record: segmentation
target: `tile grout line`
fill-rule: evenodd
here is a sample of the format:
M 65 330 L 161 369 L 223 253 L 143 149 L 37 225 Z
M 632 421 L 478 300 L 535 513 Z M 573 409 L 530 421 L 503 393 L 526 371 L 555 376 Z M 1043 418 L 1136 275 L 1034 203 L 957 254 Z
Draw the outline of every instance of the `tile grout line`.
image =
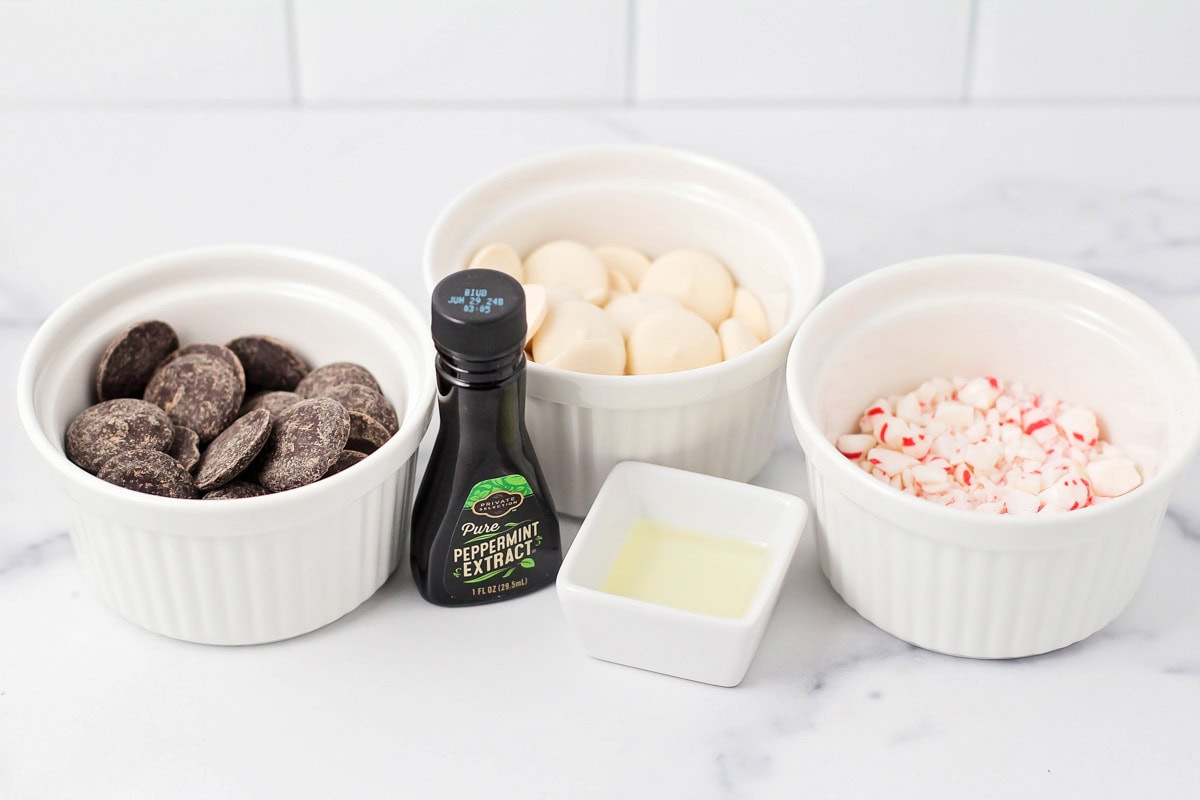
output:
M 291 95 L 291 107 L 298 107 L 302 106 L 298 45 L 295 17 L 294 0 L 283 0 L 284 7 L 286 48 L 288 60 L 288 68 L 289 88 Z
M 817 110 L 878 111 L 903 110 L 929 110 L 964 106 L 962 97 L 950 96 L 943 98 L 814 98 L 800 97 L 762 98 L 721 98 L 638 101 L 631 106 L 620 100 L 509 99 L 436 101 L 424 100 L 325 100 L 306 103 L 299 106 L 311 111 L 350 112 L 390 111 L 399 112 L 469 112 L 560 113 L 600 110 L 707 112 L 717 110 L 736 112 L 803 112 Z M 292 109 L 299 105 L 286 101 L 236 100 L 142 101 L 0 101 L 0 114 L 27 113 L 198 113 L 220 111 L 255 113 Z M 1136 97 L 1132 96 L 1094 97 L 1069 96 L 1065 97 L 999 97 L 975 99 L 966 104 L 975 109 L 1029 108 L 1053 110 L 1082 109 L 1162 108 L 1183 109 L 1200 107 L 1200 96 Z
M 627 15 L 625 37 L 626 46 L 625 61 L 625 106 L 636 106 L 636 85 L 637 55 L 636 51 L 637 39 L 637 27 L 636 22 L 637 0 L 628 0 L 626 7 Z
M 963 70 L 963 80 L 961 90 L 961 103 L 965 105 L 972 105 L 972 94 L 975 72 L 975 64 L 979 22 L 979 8 L 980 0 L 970 0 L 965 59 Z

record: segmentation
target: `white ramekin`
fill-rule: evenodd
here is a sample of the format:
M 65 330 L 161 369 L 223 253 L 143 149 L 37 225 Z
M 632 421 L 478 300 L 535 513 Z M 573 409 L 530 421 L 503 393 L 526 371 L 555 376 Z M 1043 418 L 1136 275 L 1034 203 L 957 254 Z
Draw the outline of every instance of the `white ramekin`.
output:
M 1173 484 L 1200 444 L 1200 370 L 1187 343 L 1159 313 L 1129 292 L 1084 272 L 1030 259 L 991 255 L 962 255 L 921 259 L 883 269 L 849 283 L 822 302 L 801 326 L 789 355 L 787 378 L 793 424 L 806 455 L 821 566 L 836 591 L 865 618 L 899 638 L 931 650 L 970 657 L 1001 658 L 1036 654 L 1067 646 L 1101 629 L 1126 606 L 1142 579 Z M 1147 480 L 1139 489 L 1103 505 L 1066 513 L 1016 517 L 984 515 L 949 509 L 903 494 L 864 473 L 834 449 L 833 438 L 854 428 L 861 411 L 876 397 L 906 392 L 931 377 L 969 377 L 992 374 L 1096 410 L 1103 436 L 1123 448 L 1140 466 Z
M 557 592 L 568 626 L 586 653 L 594 658 L 729 688 L 740 683 L 752 662 L 777 601 L 808 515 L 808 507 L 799 497 L 753 485 L 645 463 L 623 462 L 612 469 L 566 556 L 557 579 Z M 607 578 L 633 526 L 645 519 L 722 539 L 751 543 L 762 548 L 768 560 L 744 617 L 725 618 L 620 596 L 603 590 Z
M 230 246 L 191 250 L 153 258 L 114 272 L 72 297 L 49 317 L 32 340 L 22 362 L 18 382 L 18 407 L 27 435 L 50 466 L 67 496 L 72 542 L 84 572 L 112 608 L 135 624 L 176 639 L 215 644 L 252 644 L 283 639 L 311 631 L 346 614 L 372 595 L 397 565 L 407 537 L 417 447 L 430 419 L 434 392 L 427 324 L 406 298 L 385 281 L 347 263 L 329 257 L 276 247 Z M 66 424 L 90 402 L 95 369 L 105 345 L 128 324 L 151 317 L 171 323 L 183 342 L 223 342 L 242 334 L 265 333 L 292 343 L 313 365 L 348 360 L 368 366 L 404 417 L 398 434 L 363 462 L 329 479 L 280 494 L 233 501 L 187 501 L 141 494 L 108 484 L 72 464 L 62 452 Z
M 519 163 L 481 180 L 459 195 L 436 221 L 425 244 L 424 271 L 429 290 L 447 273 L 463 268 L 478 248 L 493 241 L 507 242 L 524 254 L 550 239 L 574 239 L 590 245 L 624 244 L 653 256 L 678 248 L 704 249 L 726 262 L 740 284 L 755 292 L 766 304 L 774 335 L 759 348 L 728 362 L 688 372 L 645 376 L 604 376 L 576 373 L 529 363 L 527 425 L 559 512 L 583 517 L 614 464 L 627 460 L 650 462 L 743 481 L 755 476 L 770 456 L 783 386 L 783 368 L 789 343 L 800 322 L 821 295 L 825 268 L 818 243 L 806 218 L 785 195 L 761 179 L 716 160 L 676 150 L 642 146 L 611 146 L 565 151 Z

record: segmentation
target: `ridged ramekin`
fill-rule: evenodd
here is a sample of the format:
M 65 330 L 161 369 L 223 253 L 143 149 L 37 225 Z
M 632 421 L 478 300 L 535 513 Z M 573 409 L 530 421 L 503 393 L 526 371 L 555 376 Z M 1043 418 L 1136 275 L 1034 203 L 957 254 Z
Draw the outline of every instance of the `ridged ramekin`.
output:
M 129 620 L 153 632 L 188 641 L 217 644 L 262 643 L 296 636 L 336 620 L 370 597 L 396 567 L 407 537 L 417 447 L 429 422 L 434 392 L 427 324 L 409 301 L 388 283 L 355 266 L 324 256 L 276 247 L 232 246 L 191 250 L 157 257 L 114 272 L 72 297 L 46 320 L 26 350 L 18 380 L 18 405 L 25 430 L 66 493 L 73 544 L 83 570 L 108 605 Z M 96 364 L 106 344 L 127 325 L 143 319 L 163 319 L 177 330 L 183 342 L 227 341 L 241 334 L 266 333 L 292 343 L 314 366 L 341 360 L 360 362 L 371 370 L 404 417 L 398 433 L 363 462 L 328 479 L 280 494 L 230 501 L 190 501 L 141 494 L 108 484 L 71 463 L 62 452 L 67 422 L 90 402 Z
M 604 376 L 570 372 L 530 362 L 527 385 L 527 425 L 558 510 L 575 517 L 586 514 L 613 465 L 624 460 L 644 461 L 746 482 L 759 472 L 771 453 L 781 398 L 787 348 L 800 322 L 821 296 L 825 269 L 818 242 L 806 218 L 785 195 L 758 177 L 713 159 L 676 150 L 642 146 L 611 146 L 564 151 L 516 164 L 469 187 L 443 211 L 427 238 L 423 266 L 429 290 L 445 274 L 464 267 L 478 248 L 493 241 L 507 242 L 523 254 L 551 239 L 574 239 L 589 245 L 622 244 L 654 256 L 679 247 L 709 251 L 727 264 L 740 284 L 755 292 L 767 308 L 774 335 L 753 351 L 728 362 L 680 373 L 639 376 Z
M 1125 608 L 1142 580 L 1173 485 L 1200 445 L 1200 369 L 1187 343 L 1159 313 L 1131 293 L 1087 273 L 1040 261 L 995 255 L 962 255 L 923 259 L 889 267 L 859 278 L 828 296 L 801 325 L 788 359 L 787 380 L 793 424 L 806 455 L 821 567 L 836 591 L 861 615 L 891 634 L 924 648 L 960 656 L 1001 658 L 1031 655 L 1065 647 L 1101 629 Z M 948 509 L 900 492 L 861 471 L 834 448 L 833 439 L 855 428 L 860 413 L 877 397 L 907 392 L 931 377 L 973 377 L 987 373 L 1096 410 L 1104 437 L 1123 448 L 1144 472 L 1144 485 L 1103 505 L 1058 514 L 995 516 Z

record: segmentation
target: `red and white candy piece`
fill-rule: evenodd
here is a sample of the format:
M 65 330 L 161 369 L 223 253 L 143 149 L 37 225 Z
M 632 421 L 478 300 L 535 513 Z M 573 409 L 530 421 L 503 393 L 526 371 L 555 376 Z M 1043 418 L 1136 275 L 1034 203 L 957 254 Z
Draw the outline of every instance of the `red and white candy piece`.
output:
M 1094 494 L 1099 497 L 1110 498 L 1122 495 L 1141 485 L 1141 476 L 1133 462 L 1127 458 L 1119 456 L 1102 459 L 1089 463 L 1084 469 L 1091 483 Z
M 846 434 L 838 437 L 836 447 L 845 457 L 855 460 L 862 458 L 864 454 L 874 447 L 876 442 L 875 437 L 869 434 Z
M 1143 481 L 1136 465 L 1111 444 L 1101 440 L 1096 414 L 1084 407 L 1069 406 L 1053 396 L 1032 393 L 1019 384 L 1005 385 L 995 377 L 984 376 L 968 380 L 931 379 L 908 394 L 878 399 L 865 409 L 859 420 L 858 432 L 837 437 L 836 448 L 868 473 L 907 493 L 950 507 L 995 514 L 1024 514 L 1069 511 L 1100 503 L 1136 488 Z

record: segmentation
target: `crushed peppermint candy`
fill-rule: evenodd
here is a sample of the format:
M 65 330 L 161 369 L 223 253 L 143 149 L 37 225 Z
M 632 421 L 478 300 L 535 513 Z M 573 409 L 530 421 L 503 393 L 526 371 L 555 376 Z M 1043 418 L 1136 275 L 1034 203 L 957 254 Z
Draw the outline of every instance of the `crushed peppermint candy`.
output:
M 906 493 L 949 507 L 995 514 L 1025 514 L 1069 511 L 1102 503 L 1137 488 L 1143 481 L 1137 466 L 1119 448 L 1101 439 L 1095 414 L 1087 408 L 1069 405 L 1060 399 L 1030 391 L 1019 383 L 1008 384 L 988 375 L 967 380 L 934 378 L 908 394 L 880 399 L 870 405 L 859 419 L 859 432 L 837 437 L 836 449 L 868 473 Z

